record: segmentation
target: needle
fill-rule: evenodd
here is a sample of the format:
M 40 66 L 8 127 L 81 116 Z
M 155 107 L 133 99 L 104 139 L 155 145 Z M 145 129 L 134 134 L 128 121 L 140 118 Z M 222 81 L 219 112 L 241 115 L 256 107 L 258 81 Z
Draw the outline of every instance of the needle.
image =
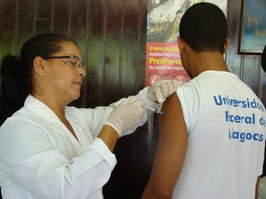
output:
M 146 109 L 153 111 L 159 114 L 163 114 L 165 113 L 159 110 L 149 106 L 145 106 Z

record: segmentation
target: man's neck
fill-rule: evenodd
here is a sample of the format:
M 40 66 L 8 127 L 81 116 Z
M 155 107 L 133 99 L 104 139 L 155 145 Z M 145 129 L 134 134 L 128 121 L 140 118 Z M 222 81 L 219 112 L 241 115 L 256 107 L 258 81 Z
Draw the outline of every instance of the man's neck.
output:
M 195 52 L 190 60 L 192 77 L 195 77 L 201 73 L 208 70 L 219 71 L 229 71 L 227 67 L 224 59 L 222 54 L 218 52 L 199 52 L 201 53 Z

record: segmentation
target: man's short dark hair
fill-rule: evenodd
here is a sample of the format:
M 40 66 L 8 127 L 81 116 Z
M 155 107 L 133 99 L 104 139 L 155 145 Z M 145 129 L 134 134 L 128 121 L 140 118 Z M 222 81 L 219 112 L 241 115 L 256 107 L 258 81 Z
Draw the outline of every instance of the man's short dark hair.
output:
M 266 71 L 266 46 L 265 44 L 261 57 L 261 65 L 265 73 Z
M 227 23 L 226 18 L 222 10 L 217 6 L 213 4 L 204 2 L 206 3 L 197 3 L 191 6 L 185 13 L 182 17 L 181 20 L 179 29 L 180 33 L 180 38 L 182 38 L 193 50 L 197 52 L 206 51 L 218 51 L 224 54 L 224 45 L 226 41 L 227 31 Z

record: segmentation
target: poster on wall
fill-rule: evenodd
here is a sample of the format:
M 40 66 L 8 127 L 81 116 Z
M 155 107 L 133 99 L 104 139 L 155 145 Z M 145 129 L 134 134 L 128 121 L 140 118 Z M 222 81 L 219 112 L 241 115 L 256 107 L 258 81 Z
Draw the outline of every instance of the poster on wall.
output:
M 249 53 L 258 54 L 262 53 L 263 49 L 266 44 L 266 1 L 258 0 L 252 0 L 254 1 L 247 0 L 243 0 L 242 3 L 241 26 L 239 44 L 239 52 L 242 53 Z
M 176 41 L 179 34 L 179 23 L 182 16 L 187 9 L 192 5 L 199 2 L 204 2 L 200 0 L 149 0 L 148 3 L 147 26 L 146 60 L 146 74 L 145 85 L 149 86 L 159 80 L 170 79 L 175 79 L 181 82 L 186 82 L 190 80 L 190 78 L 184 69 L 182 65 L 179 50 Z M 226 15 L 227 0 L 214 0 L 209 1 L 219 6 L 224 12 Z

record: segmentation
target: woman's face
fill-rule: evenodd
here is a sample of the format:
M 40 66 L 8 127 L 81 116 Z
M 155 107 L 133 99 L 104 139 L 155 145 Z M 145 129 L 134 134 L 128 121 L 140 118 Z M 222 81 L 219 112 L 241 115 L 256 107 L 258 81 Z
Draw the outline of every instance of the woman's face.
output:
M 81 68 L 82 64 L 82 60 L 80 51 L 74 43 L 70 42 L 66 42 L 61 45 L 62 46 L 61 51 L 52 55 L 52 56 L 45 60 L 47 67 L 45 81 L 46 95 L 49 95 L 53 100 L 57 100 L 61 103 L 67 104 L 80 97 L 80 93 L 81 87 L 83 83 L 83 79 L 86 74 L 83 68 Z M 72 56 L 69 58 L 62 58 L 62 56 Z

